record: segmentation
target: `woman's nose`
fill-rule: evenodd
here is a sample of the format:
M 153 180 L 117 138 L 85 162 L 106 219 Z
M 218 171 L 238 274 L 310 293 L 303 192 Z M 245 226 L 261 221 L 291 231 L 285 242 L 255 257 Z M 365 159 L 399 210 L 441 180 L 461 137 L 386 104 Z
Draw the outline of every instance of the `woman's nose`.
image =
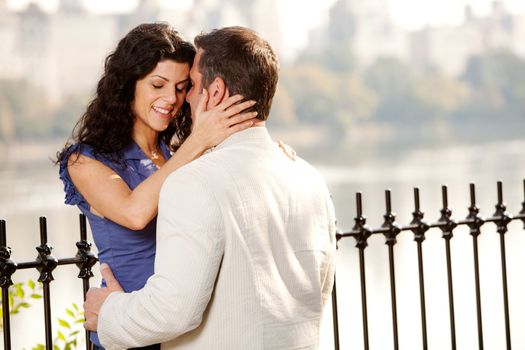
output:
M 165 95 L 164 99 L 170 104 L 175 104 L 177 101 L 177 95 L 175 91 L 173 91 Z

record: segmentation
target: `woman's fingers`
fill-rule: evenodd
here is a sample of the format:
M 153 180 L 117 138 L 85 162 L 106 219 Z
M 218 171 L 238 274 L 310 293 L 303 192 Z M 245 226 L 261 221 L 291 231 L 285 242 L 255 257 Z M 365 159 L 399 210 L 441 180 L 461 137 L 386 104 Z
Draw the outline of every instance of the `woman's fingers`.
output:
M 227 129 L 227 134 L 228 136 L 240 131 L 244 130 L 253 126 L 256 121 L 257 123 L 257 119 L 249 119 L 249 120 L 233 125 Z
M 279 146 L 283 151 L 287 157 L 293 160 L 296 160 L 297 154 L 296 156 L 296 151 L 290 146 L 284 143 L 283 141 L 279 140 L 277 142 Z
M 256 101 L 250 100 L 249 101 L 245 101 L 241 103 L 239 103 L 228 108 L 224 111 L 226 117 L 230 117 L 237 114 L 242 112 L 256 104 Z
M 200 115 L 200 113 L 205 112 L 207 103 L 208 103 L 208 93 L 206 89 L 203 89 L 201 96 L 199 99 L 196 111 L 196 115 Z
M 235 115 L 227 119 L 226 126 L 231 127 L 237 124 L 256 117 L 258 113 L 259 112 L 253 111 L 255 112 L 249 112 L 238 114 Z
M 229 97 L 222 101 L 218 106 L 218 108 L 222 111 L 227 109 L 233 105 L 244 99 L 245 98 L 241 95 L 237 94 Z
M 220 103 L 217 107 L 218 110 L 226 112 L 223 116 L 229 117 L 233 115 L 237 114 L 255 105 L 256 101 L 252 100 L 245 101 L 241 102 L 244 97 L 240 95 L 235 95 L 230 97 L 229 97 Z

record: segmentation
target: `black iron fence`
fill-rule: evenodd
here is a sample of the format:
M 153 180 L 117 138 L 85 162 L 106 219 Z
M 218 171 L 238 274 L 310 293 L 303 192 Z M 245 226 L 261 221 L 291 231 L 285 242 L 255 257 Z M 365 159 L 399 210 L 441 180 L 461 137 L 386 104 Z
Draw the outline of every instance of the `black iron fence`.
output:
M 59 259 L 52 255 L 52 247 L 48 244 L 47 237 L 47 226 L 45 217 L 40 217 L 40 245 L 36 248 L 38 255 L 34 261 L 17 263 L 10 259 L 11 255 L 11 249 L 7 247 L 6 228 L 6 224 L 5 220 L 0 220 L 0 285 L 2 292 L 3 330 L 4 350 L 11 350 L 11 334 L 9 304 L 9 288 L 13 283 L 11 277 L 18 270 L 36 268 L 40 274 L 38 281 L 42 283 L 43 289 L 44 316 L 45 326 L 45 346 L 46 350 L 53 350 L 52 321 L 50 287 L 50 283 L 54 280 L 53 273 L 54 269 L 59 266 L 76 264 L 79 269 L 78 278 L 83 279 L 83 285 L 84 299 L 89 287 L 89 280 L 93 275 L 91 269 L 98 260 L 91 251 L 91 243 L 87 242 L 86 219 L 81 213 L 80 218 L 80 240 L 76 244 L 78 251 L 74 257 Z M 90 349 L 89 335 L 86 330 L 86 350 Z
M 427 321 L 425 291 L 425 271 L 423 263 L 423 245 L 425 234 L 429 229 L 436 228 L 440 229 L 445 243 L 449 314 L 449 329 L 452 349 L 456 350 L 456 335 L 454 293 L 452 274 L 451 243 L 453 232 L 458 226 L 468 226 L 473 244 L 474 270 L 478 345 L 480 350 L 484 348 L 478 241 L 482 226 L 488 223 L 494 223 L 500 236 L 500 250 L 505 331 L 506 348 L 510 350 L 512 345 L 511 341 L 505 239 L 508 224 L 514 220 L 521 220 L 525 223 L 525 180 L 523 180 L 524 200 L 521 211 L 516 215 L 509 214 L 503 201 L 502 182 L 497 182 L 497 201 L 495 213 L 489 218 L 480 217 L 476 202 L 475 185 L 470 183 L 470 205 L 468 209 L 469 214 L 465 219 L 456 221 L 452 217 L 452 213 L 448 205 L 447 186 L 442 186 L 442 204 L 441 215 L 438 221 L 434 223 L 424 222 L 424 213 L 420 210 L 419 188 L 414 188 L 414 209 L 412 222 L 405 226 L 397 224 L 395 215 L 392 211 L 390 190 L 385 191 L 386 212 L 381 227 L 373 229 L 366 226 L 366 218 L 363 214 L 361 193 L 356 194 L 357 215 L 355 219 L 355 224 L 350 232 L 337 232 L 337 240 L 354 237 L 359 254 L 359 262 L 362 328 L 364 349 L 369 350 L 369 342 L 365 255 L 368 239 L 373 235 L 383 235 L 388 249 L 389 273 L 393 344 L 395 350 L 399 349 L 398 320 L 398 309 L 394 255 L 398 235 L 404 231 L 412 231 L 417 249 L 417 257 L 422 348 L 428 350 Z M 34 268 L 40 272 L 39 280 L 43 286 L 43 294 L 45 329 L 45 349 L 53 349 L 50 284 L 53 280 L 53 270 L 59 266 L 75 264 L 79 269 L 78 277 L 83 280 L 84 298 L 89 286 L 89 278 L 93 277 L 92 268 L 97 259 L 91 251 L 91 244 L 87 240 L 85 216 L 80 215 L 80 240 L 76 244 L 78 251 L 74 257 L 58 259 L 52 255 L 52 248 L 47 241 L 46 217 L 40 217 L 40 246 L 36 247 L 38 255 L 34 261 L 17 263 L 10 259 L 12 251 L 7 245 L 5 220 L 0 220 L 0 285 L 2 292 L 3 326 L 4 349 L 11 350 L 11 336 L 9 306 L 9 288 L 13 283 L 11 277 L 18 270 Z M 340 349 L 340 328 L 338 315 L 341 311 L 337 303 L 337 289 L 335 283 L 332 294 L 332 308 L 334 328 L 334 347 Z M 90 348 L 88 332 L 86 332 L 86 350 Z
M 516 215 L 509 214 L 503 200 L 502 182 L 497 182 L 497 201 L 494 214 L 488 218 L 481 217 L 476 202 L 475 184 L 470 184 L 470 205 L 468 209 L 468 215 L 465 219 L 456 221 L 452 217 L 452 212 L 448 204 L 447 186 L 442 186 L 442 207 L 439 220 L 434 223 L 424 222 L 424 215 L 420 207 L 419 189 L 414 187 L 414 211 L 412 215 L 413 219 L 408 225 L 402 226 L 397 223 L 395 215 L 392 211 L 390 190 L 386 190 L 385 194 L 386 212 L 384 216 L 384 223 L 378 228 L 372 229 L 366 225 L 366 218 L 363 214 L 361 193 L 356 193 L 356 203 L 357 215 L 354 219 L 356 225 L 348 232 L 338 232 L 337 237 L 338 241 L 348 237 L 353 237 L 356 242 L 355 246 L 359 252 L 359 262 L 363 348 L 368 350 L 370 345 L 369 338 L 369 327 L 365 259 L 365 250 L 368 245 L 367 241 L 373 235 L 383 235 L 388 249 L 392 337 L 393 348 L 399 350 L 398 313 L 398 307 L 396 286 L 395 249 L 398 235 L 404 231 L 411 231 L 417 248 L 417 256 L 419 291 L 420 319 L 421 326 L 420 335 L 423 349 L 428 349 L 426 301 L 425 296 L 425 271 L 423 261 L 423 243 L 425 239 L 425 234 L 429 229 L 436 228 L 441 230 L 445 245 L 448 297 L 449 330 L 451 343 L 450 348 L 455 350 L 457 345 L 456 338 L 456 318 L 452 272 L 451 243 L 453 232 L 458 226 L 467 226 L 470 230 L 473 246 L 475 291 L 478 346 L 480 350 L 484 349 L 484 339 L 483 334 L 479 255 L 478 248 L 478 238 L 481 233 L 481 227 L 488 223 L 496 224 L 496 229 L 499 234 L 501 268 L 504 318 L 505 326 L 505 338 L 506 350 L 512 348 L 507 273 L 507 261 L 505 243 L 505 235 L 508 231 L 508 226 L 511 221 L 518 220 L 525 222 L 525 180 L 523 180 L 524 198 L 521 211 Z M 337 303 L 337 289 L 335 285 L 332 294 L 332 311 L 333 315 L 335 348 L 340 350 L 340 329 L 338 315 L 341 311 Z M 525 310 L 512 310 L 516 312 L 525 312 Z M 446 328 L 440 331 L 445 332 Z

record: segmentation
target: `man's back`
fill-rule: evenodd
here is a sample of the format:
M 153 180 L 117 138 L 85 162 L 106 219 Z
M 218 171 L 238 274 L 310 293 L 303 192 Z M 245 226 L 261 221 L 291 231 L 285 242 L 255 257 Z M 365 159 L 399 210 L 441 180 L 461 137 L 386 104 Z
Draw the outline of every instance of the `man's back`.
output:
M 162 191 L 159 209 L 158 230 L 159 256 L 165 256 L 161 251 L 170 249 L 169 238 L 173 229 L 191 231 L 193 235 L 203 235 L 214 244 L 210 247 L 200 248 L 188 253 L 188 269 L 201 271 L 197 264 L 217 264 L 218 272 L 212 267 L 207 275 L 214 280 L 207 284 L 214 289 L 209 302 L 205 307 L 204 318 L 197 328 L 164 345 L 162 349 L 317 349 L 321 311 L 332 288 L 335 241 L 335 221 L 332 204 L 324 182 L 316 171 L 303 160 L 289 160 L 270 138 L 265 128 L 256 127 L 234 135 L 211 152 L 173 174 L 166 182 Z M 193 301 L 202 308 L 209 290 Z M 170 268 L 158 259 L 155 272 Z M 192 216 L 190 206 L 197 212 Z
M 318 173 L 303 160 L 289 160 L 270 138 L 265 128 L 253 127 L 230 137 L 213 151 L 173 173 L 165 182 L 161 191 L 157 224 L 157 250 L 154 275 L 150 277 L 142 290 L 130 294 L 112 293 L 100 310 L 98 331 L 102 343 L 110 350 L 162 343 L 162 349 L 202 350 L 206 349 L 241 350 L 292 349 L 317 349 L 321 314 L 333 284 L 335 241 L 335 221 L 333 208 L 326 186 Z

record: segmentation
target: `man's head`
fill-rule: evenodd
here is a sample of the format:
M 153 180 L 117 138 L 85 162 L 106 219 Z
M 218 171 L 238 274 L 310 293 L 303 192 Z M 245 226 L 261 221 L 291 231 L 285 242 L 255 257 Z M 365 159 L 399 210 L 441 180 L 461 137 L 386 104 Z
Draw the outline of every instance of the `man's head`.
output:
M 258 103 L 252 108 L 258 112 L 257 118 L 264 121 L 268 118 L 272 102 L 276 89 L 278 78 L 279 65 L 277 57 L 269 43 L 252 30 L 241 27 L 228 27 L 214 30 L 208 33 L 198 35 L 194 41 L 198 51 L 190 75 L 193 86 L 187 96 L 187 100 L 194 110 L 203 88 L 207 88 L 209 95 L 208 107 L 212 107 L 221 102 L 224 97 L 239 94 L 243 95 L 246 100 L 254 100 Z

